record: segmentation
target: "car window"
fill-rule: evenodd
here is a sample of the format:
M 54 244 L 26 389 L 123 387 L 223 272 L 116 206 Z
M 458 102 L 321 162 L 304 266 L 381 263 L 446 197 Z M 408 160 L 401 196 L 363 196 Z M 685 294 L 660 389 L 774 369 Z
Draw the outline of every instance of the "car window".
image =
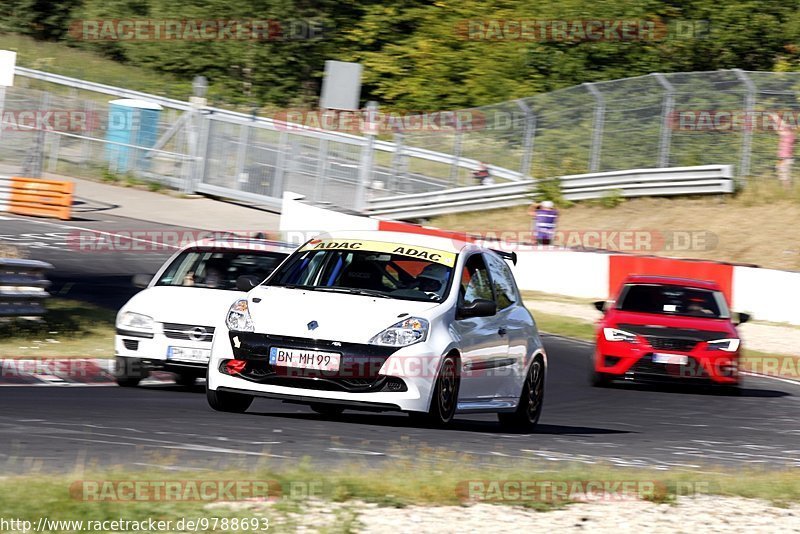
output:
M 176 257 L 159 278 L 155 285 L 160 286 L 198 287 L 215 289 L 236 290 L 236 279 L 243 275 L 252 275 L 262 280 L 267 278 L 288 254 L 268 251 L 241 251 L 198 248 L 186 250 Z
M 621 291 L 617 309 L 624 311 L 659 314 L 715 318 L 728 318 L 730 314 L 722 292 L 698 288 L 692 288 L 668 284 L 627 284 Z
M 498 309 L 504 309 L 515 303 L 517 299 L 514 280 L 510 269 L 506 263 L 501 259 L 491 254 L 484 254 L 492 278 Z
M 430 300 L 440 302 L 445 298 L 451 279 L 452 268 L 457 255 L 452 252 L 385 242 L 348 239 L 312 240 L 302 247 L 265 284 L 273 286 L 296 286 L 319 291 L 334 291 L 348 289 L 363 292 L 379 293 L 387 297 L 409 300 Z
M 478 299 L 494 300 L 494 298 L 488 272 L 486 265 L 481 254 L 474 254 L 466 261 L 462 272 L 461 283 L 461 300 L 465 305 L 469 305 Z

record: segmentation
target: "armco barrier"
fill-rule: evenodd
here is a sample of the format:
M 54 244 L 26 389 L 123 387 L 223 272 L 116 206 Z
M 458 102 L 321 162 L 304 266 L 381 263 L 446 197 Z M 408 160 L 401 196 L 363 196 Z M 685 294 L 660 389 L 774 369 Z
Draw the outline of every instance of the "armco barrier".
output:
M 12 259 L 0 258 L 0 317 L 8 317 L 21 316 L 38 317 L 44 314 L 43 300 L 50 295 L 45 290 L 50 286 L 50 282 L 45 276 L 45 272 L 54 268 L 51 264 L 36 260 Z
M 22 215 L 27 215 L 56 218 L 63 220 L 69 220 L 71 215 L 72 199 L 74 188 L 74 182 L 31 178 L 0 176 L 0 211 Z

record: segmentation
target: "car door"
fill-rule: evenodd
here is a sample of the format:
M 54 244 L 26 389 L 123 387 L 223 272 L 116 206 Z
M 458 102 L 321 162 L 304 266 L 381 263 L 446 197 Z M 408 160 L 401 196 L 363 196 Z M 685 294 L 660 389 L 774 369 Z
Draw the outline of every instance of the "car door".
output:
M 504 329 L 504 320 L 501 313 L 486 317 L 474 317 L 454 320 L 454 327 L 460 339 L 462 364 L 462 372 L 459 396 L 459 401 L 473 402 L 483 400 L 490 400 L 496 397 L 497 380 L 495 376 L 496 364 L 508 355 L 508 336 Z M 477 251 L 467 258 L 462 269 L 459 290 L 459 305 L 469 304 L 477 299 L 495 300 L 490 276 L 483 255 Z
M 508 347 L 506 357 L 496 363 L 493 381 L 497 397 L 508 398 L 518 398 L 527 367 L 527 362 L 529 337 L 532 330 L 532 320 L 530 314 L 524 307 L 510 268 L 503 259 L 492 253 L 484 253 L 485 258 L 491 279 L 498 308 L 497 317 L 501 328 L 505 329 L 507 337 Z

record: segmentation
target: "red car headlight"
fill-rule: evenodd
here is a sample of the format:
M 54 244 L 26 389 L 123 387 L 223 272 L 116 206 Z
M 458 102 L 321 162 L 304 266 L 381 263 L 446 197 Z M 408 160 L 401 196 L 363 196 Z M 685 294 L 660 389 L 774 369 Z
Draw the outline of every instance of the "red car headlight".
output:
M 728 352 L 736 352 L 738 349 L 741 341 L 737 338 L 725 338 L 727 339 L 722 339 L 710 341 L 707 342 L 708 350 L 718 350 Z
M 633 343 L 637 341 L 636 335 L 632 333 L 621 330 L 614 328 L 607 327 L 603 329 L 603 333 L 604 337 L 607 341 L 618 342 L 624 342 Z

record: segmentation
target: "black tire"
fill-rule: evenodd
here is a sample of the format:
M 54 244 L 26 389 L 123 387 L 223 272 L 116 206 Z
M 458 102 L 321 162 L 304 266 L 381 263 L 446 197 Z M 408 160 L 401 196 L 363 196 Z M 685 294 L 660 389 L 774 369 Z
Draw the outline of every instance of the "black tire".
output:
M 320 404 L 311 404 L 310 408 L 315 412 L 326 418 L 334 418 L 339 416 L 343 413 L 344 409 L 343 407 L 332 404 L 318 403 Z
M 607 374 L 598 372 L 592 367 L 590 374 L 590 384 L 594 387 L 607 387 L 611 384 L 612 378 Z
M 122 387 L 135 387 L 139 385 L 140 381 L 146 377 L 149 373 L 142 365 L 138 359 L 117 357 L 115 363 L 115 380 L 118 385 Z
M 453 354 L 448 354 L 443 360 L 436 381 L 428 413 L 411 412 L 411 417 L 420 422 L 439 427 L 446 426 L 453 420 L 457 406 L 457 402 L 460 382 L 459 358 Z
M 117 377 L 115 380 L 117 384 L 121 387 L 137 387 L 141 380 L 141 378 L 131 377 Z
M 525 380 L 516 410 L 509 413 L 498 413 L 498 419 L 503 426 L 519 430 L 527 431 L 533 429 L 538 422 L 542 411 L 544 393 L 545 371 L 544 363 L 541 357 L 536 356 L 531 364 Z
M 196 384 L 197 380 L 197 376 L 193 374 L 181 373 L 176 375 L 175 382 L 179 385 L 185 387 L 192 387 Z
M 217 411 L 235 413 L 243 413 L 249 408 L 253 401 L 254 397 L 250 395 L 213 390 L 207 389 L 206 393 L 209 406 Z

